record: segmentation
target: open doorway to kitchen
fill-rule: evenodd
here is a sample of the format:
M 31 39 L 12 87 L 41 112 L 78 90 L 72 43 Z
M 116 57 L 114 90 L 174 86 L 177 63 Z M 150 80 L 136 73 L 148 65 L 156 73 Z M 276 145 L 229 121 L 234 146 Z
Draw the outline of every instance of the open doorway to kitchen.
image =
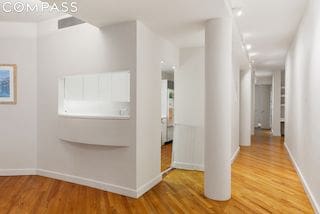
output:
M 162 71 L 161 90 L 161 127 L 161 172 L 165 172 L 171 169 L 172 161 L 172 154 L 174 130 L 174 69 L 172 68 L 169 69 L 164 67 Z

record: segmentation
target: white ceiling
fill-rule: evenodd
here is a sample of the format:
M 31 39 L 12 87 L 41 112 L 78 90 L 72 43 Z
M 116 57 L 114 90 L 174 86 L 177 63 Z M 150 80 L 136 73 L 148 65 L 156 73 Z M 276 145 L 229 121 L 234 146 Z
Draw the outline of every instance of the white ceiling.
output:
M 85 21 L 97 26 L 102 26 L 130 20 L 140 20 L 154 31 L 163 37 L 169 40 L 179 47 L 203 46 L 204 42 L 204 24 L 206 20 L 213 18 L 227 16 L 228 10 L 224 0 L 201 0 L 201 2 L 194 0 L 96 0 L 76 0 L 79 10 L 77 16 Z M 244 11 L 244 15 L 235 19 L 245 42 L 252 45 L 250 52 L 257 68 L 263 69 L 280 68 L 284 67 L 285 56 L 292 40 L 295 34 L 306 4 L 308 0 L 231 0 L 232 7 L 240 8 Z M 7 14 L 0 10 L 1 21 L 13 21 L 36 22 L 55 17 L 62 15 L 61 14 L 46 12 L 30 13 L 13 13 Z M 39 0 L 19 0 L 22 1 L 39 4 Z M 58 4 L 64 0 L 47 0 L 50 3 L 54 2 Z M 9 0 L 13 2 L 19 1 L 18 0 Z
M 258 70 L 255 72 L 255 76 L 258 77 L 268 77 L 269 75 L 269 77 L 273 76 L 273 74 L 274 72 L 270 70 Z
M 255 62 L 255 67 L 260 68 L 276 69 L 284 67 L 286 53 L 296 32 L 298 26 L 304 11 L 307 0 L 231 0 L 232 8 L 241 8 L 244 14 L 236 19 L 236 20 L 242 34 L 245 42 L 252 45 L 252 49 L 248 52 L 252 53 L 252 58 Z
M 59 12 L 59 13 L 51 11 L 48 9 L 44 11 L 32 12 L 26 12 L 26 10 L 20 13 L 14 12 L 7 13 L 2 10 L 3 2 L 11 2 L 13 6 L 15 3 L 20 2 L 25 3 L 24 6 L 27 3 L 32 6 L 38 4 L 39 7 L 41 3 L 40 0 L 7 0 L 5 1 L 1 1 L 0 4 L 0 9 L 1 7 L 0 14 L 0 21 L 6 21 L 11 22 L 9 21 L 20 22 L 38 22 L 42 21 L 63 15 L 64 14 Z M 5 8 L 8 9 L 12 9 L 11 5 L 6 5 Z
M 74 15 L 85 21 L 99 27 L 130 20 L 140 20 L 155 32 L 168 40 L 169 40 L 179 47 L 199 46 L 203 46 L 204 38 L 203 30 L 205 21 L 212 18 L 221 17 L 227 15 L 227 9 L 224 0 L 140 0 L 75 0 L 78 4 L 78 14 Z M 63 0 L 45 0 L 50 3 L 54 2 L 58 3 Z

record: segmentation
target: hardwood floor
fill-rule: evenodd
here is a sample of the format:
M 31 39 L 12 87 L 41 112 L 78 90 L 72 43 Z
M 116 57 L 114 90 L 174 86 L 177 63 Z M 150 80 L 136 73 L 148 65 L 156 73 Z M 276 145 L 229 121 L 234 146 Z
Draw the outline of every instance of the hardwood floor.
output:
M 285 149 L 281 138 L 270 137 L 267 132 L 259 132 L 257 136 L 253 138 L 253 143 L 251 147 L 242 147 L 239 155 L 232 168 L 232 199 L 226 202 L 216 202 L 203 197 L 203 173 L 194 171 L 173 170 L 165 177 L 163 181 L 139 199 L 134 199 L 107 192 L 102 191 L 87 187 L 38 176 L 0 177 L 0 213 L 12 213 L 16 214 L 25 213 L 89 213 L 184 213 L 286 213 L 290 214 L 299 213 L 313 213 L 311 206 Z
M 167 169 L 171 166 L 172 158 L 172 143 L 168 143 L 166 144 L 161 146 L 161 172 L 165 171 Z

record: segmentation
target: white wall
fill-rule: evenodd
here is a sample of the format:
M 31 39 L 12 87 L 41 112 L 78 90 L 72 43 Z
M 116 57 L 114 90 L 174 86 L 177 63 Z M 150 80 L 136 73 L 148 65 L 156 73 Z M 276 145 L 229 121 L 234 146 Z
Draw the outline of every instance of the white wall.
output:
M 274 136 L 281 136 L 280 123 L 280 114 L 281 109 L 280 105 L 281 101 L 281 71 L 279 70 L 280 71 L 276 71 L 273 73 L 272 92 L 272 132 Z
M 175 122 L 176 124 L 174 134 L 174 166 L 180 168 L 196 169 L 203 170 L 204 158 L 204 100 L 205 91 L 204 84 L 204 48 L 184 48 L 180 50 L 180 65 L 179 69 L 175 74 Z
M 159 40 L 159 47 L 161 60 L 164 61 L 165 67 L 169 67 L 171 71 L 172 67 L 173 66 L 174 66 L 178 68 L 179 64 L 179 48 L 178 48 L 170 42 L 162 38 L 158 38 Z
M 13 106 L 0 106 L 1 125 L 0 164 L 0 175 L 6 175 L 37 174 L 91 186 L 109 191 L 134 197 L 139 196 L 152 187 L 162 179 L 160 172 L 161 108 L 160 100 L 161 82 L 160 60 L 165 60 L 173 65 L 178 65 L 179 50 L 169 42 L 157 36 L 141 23 L 136 21 L 117 24 L 99 29 L 89 24 L 83 24 L 59 30 L 57 28 L 57 18 L 36 24 L 0 23 L 0 28 L 5 30 L 0 34 L 1 58 L 6 63 L 14 63 L 18 65 L 18 104 Z M 105 141 L 115 142 L 120 142 L 121 147 L 113 146 L 101 146 L 84 144 L 70 143 L 59 140 L 58 91 L 58 79 L 66 75 L 95 73 L 112 71 L 129 70 L 131 74 L 131 90 L 130 119 L 80 122 L 84 119 L 72 119 L 73 124 L 99 125 L 104 124 Z
M 136 22 L 123 23 L 99 29 L 88 24 L 83 24 L 59 30 L 56 29 L 56 20 L 50 20 L 39 24 L 38 53 L 38 168 L 45 170 L 43 174 L 54 175 L 60 173 L 101 182 L 108 184 L 117 191 L 123 191 L 127 194 L 132 194 L 136 188 L 137 179 L 136 174 L 136 62 L 137 58 L 136 35 Z M 105 131 L 110 133 L 105 140 L 110 141 L 124 140 L 129 142 L 130 147 L 94 146 L 63 142 L 58 139 L 58 118 L 57 114 L 58 100 L 58 78 L 66 75 L 86 73 L 84 74 L 112 71 L 117 70 L 131 70 L 131 101 L 130 108 L 131 114 L 129 120 L 113 120 L 105 121 Z
M 161 67 L 160 69 L 161 54 L 160 47 L 162 47 L 160 38 L 146 27 L 140 22 L 138 22 L 137 29 L 137 64 L 137 101 L 137 187 L 140 188 L 151 180 L 157 182 L 161 180 L 160 168 L 161 140 Z
M 251 127 L 252 123 L 251 119 L 252 107 L 252 72 L 251 70 L 247 70 L 245 71 L 241 71 L 240 76 L 240 145 L 245 146 L 250 146 L 251 144 Z
M 129 22 L 117 24 L 99 29 L 88 24 L 83 24 L 60 30 L 56 30 L 55 19 L 39 24 L 38 53 L 38 83 L 39 87 L 38 96 L 38 159 L 40 174 L 64 179 L 69 177 L 73 183 L 78 180 L 85 184 L 96 183 L 92 186 L 135 197 L 139 196 L 163 179 L 160 173 L 161 109 L 161 60 L 169 61 L 173 64 L 178 63 L 178 50 L 172 44 L 156 35 L 140 22 Z M 129 69 L 131 76 L 130 120 L 106 120 L 98 122 L 91 120 L 87 122 L 91 127 L 93 123 L 103 124 L 105 132 L 105 141 L 113 141 L 120 145 L 129 145 L 125 147 L 81 145 L 74 143 L 61 142 L 58 138 L 59 134 L 58 130 L 57 101 L 58 78 L 66 75 L 84 73 L 95 73 Z M 84 123 L 80 120 L 72 120 L 72 124 Z
M 37 105 L 37 57 L 37 28 L 36 24 L 26 23 L 12 23 L 0 22 L 0 54 L 1 64 L 17 64 L 17 105 L 0 105 L 0 165 L 0 175 L 20 173 L 25 174 L 31 173 L 30 169 L 36 169 L 36 135 L 37 131 L 36 127 Z M 20 171 L 15 170 L 20 169 Z
M 296 166 L 309 195 L 313 202 L 314 207 L 317 207 L 317 210 L 320 214 L 320 178 L 319 174 L 320 164 L 320 125 L 319 121 L 320 115 L 320 99 L 319 95 L 320 87 L 320 63 L 319 59 L 320 53 L 320 1 L 316 0 L 310 0 L 307 10 L 298 30 L 296 37 L 292 44 L 287 56 L 286 67 L 286 133 L 285 141 L 290 152 L 295 162 Z
M 180 49 L 180 65 L 179 69 L 175 74 L 175 123 L 176 123 L 174 135 L 174 166 L 178 168 L 187 169 L 203 170 L 204 166 L 204 120 L 205 116 L 204 112 L 205 96 L 205 71 L 204 64 L 205 57 L 204 48 L 200 47 L 196 48 L 184 48 Z M 233 56 L 233 96 L 232 137 L 231 153 L 233 157 L 239 147 L 239 128 L 240 119 L 239 115 L 240 107 L 240 65 L 236 56 Z
M 232 126 L 233 124 L 232 134 L 231 155 L 233 156 L 238 149 L 239 149 L 240 133 L 240 82 L 240 63 L 238 58 L 235 54 L 235 51 L 233 50 L 233 60 L 232 64 L 233 74 L 233 82 L 232 86 L 233 86 L 232 90 L 233 96 L 232 104 L 233 104 L 232 108 L 233 112 L 232 119 Z

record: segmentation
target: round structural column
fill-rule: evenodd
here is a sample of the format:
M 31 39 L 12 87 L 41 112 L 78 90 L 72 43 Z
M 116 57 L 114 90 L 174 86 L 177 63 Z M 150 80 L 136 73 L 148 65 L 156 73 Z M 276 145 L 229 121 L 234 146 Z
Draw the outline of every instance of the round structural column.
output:
M 255 72 L 256 71 L 252 70 L 252 90 L 251 88 L 252 94 L 251 99 L 252 103 L 251 108 L 251 135 L 254 135 L 255 133 Z
M 252 119 L 251 121 L 252 107 L 252 74 L 251 70 L 244 70 L 246 71 L 241 71 L 240 76 L 240 145 L 243 146 L 250 146 L 251 144 L 251 127 Z
M 205 196 L 211 199 L 219 201 L 229 200 L 231 197 L 231 154 L 232 116 L 232 84 L 233 80 L 232 67 L 232 20 L 229 18 L 218 18 L 207 21 L 205 33 L 205 120 L 205 173 L 204 192 Z

